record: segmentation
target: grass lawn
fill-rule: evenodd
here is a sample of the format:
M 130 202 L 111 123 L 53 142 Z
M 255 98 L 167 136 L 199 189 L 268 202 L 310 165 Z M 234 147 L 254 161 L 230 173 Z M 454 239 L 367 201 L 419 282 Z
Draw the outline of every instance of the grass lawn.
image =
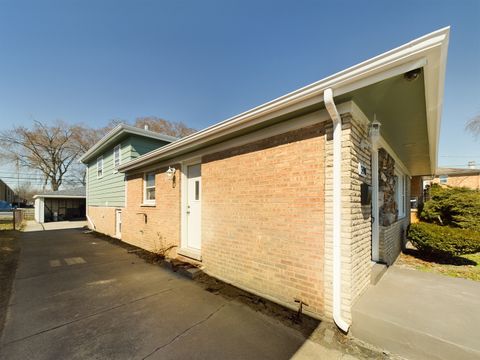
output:
M 459 256 L 451 259 L 446 259 L 430 258 L 423 256 L 415 249 L 410 248 L 400 255 L 397 260 L 396 264 L 404 267 L 416 269 L 421 271 L 432 272 L 454 277 L 469 279 L 476 281 L 480 281 L 480 253 L 471 254 Z
M 13 224 L 11 223 L 0 223 L 0 231 L 3 230 L 13 230 Z

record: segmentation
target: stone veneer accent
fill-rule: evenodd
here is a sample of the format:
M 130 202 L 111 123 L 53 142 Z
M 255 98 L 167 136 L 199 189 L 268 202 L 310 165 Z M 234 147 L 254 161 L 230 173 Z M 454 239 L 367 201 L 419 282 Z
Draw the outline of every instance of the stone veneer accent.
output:
M 366 288 L 370 281 L 371 261 L 371 206 L 362 206 L 360 185 L 364 182 L 371 185 L 371 153 L 368 147 L 361 145 L 362 139 L 367 139 L 368 135 L 367 125 L 349 115 L 342 115 L 342 201 L 344 205 L 342 209 L 342 228 L 341 233 L 342 251 L 342 314 L 344 318 L 351 321 L 351 306 Z M 325 311 L 327 315 L 331 316 L 333 309 L 333 245 L 332 240 L 333 226 L 333 212 L 332 207 L 333 201 L 333 125 L 330 121 L 326 128 L 327 138 L 326 149 L 325 198 L 326 204 L 325 223 Z M 358 165 L 360 161 L 367 169 L 367 177 L 362 177 L 358 172 Z
M 404 246 L 407 228 L 410 222 L 409 216 L 410 210 L 410 191 L 411 185 L 410 181 L 406 181 L 407 186 L 405 195 L 406 205 L 405 217 L 398 220 L 398 205 L 396 202 L 396 193 L 395 193 L 397 177 L 395 173 L 395 162 L 391 155 L 382 147 L 379 151 L 379 211 L 380 217 L 379 240 L 379 260 L 389 265 L 393 264 Z
M 396 183 L 397 179 L 395 173 L 395 162 L 385 149 L 381 148 L 378 151 L 379 190 L 379 222 L 380 226 L 389 226 L 398 220 L 398 207 L 396 202 L 395 193 Z

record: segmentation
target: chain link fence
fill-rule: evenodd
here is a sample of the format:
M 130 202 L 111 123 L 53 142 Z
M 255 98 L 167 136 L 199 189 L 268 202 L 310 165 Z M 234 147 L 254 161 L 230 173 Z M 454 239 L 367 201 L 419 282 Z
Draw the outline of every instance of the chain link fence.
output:
M 6 211 L 0 212 L 0 230 L 20 230 L 25 224 L 27 220 L 34 220 L 34 209 L 26 208 L 28 209 L 14 209 L 11 211 Z

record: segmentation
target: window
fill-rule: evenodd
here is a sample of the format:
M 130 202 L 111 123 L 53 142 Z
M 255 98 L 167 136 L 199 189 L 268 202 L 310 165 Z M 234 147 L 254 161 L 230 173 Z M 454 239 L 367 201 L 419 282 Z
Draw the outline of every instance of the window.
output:
M 439 178 L 440 183 L 443 184 L 447 184 L 448 179 L 448 175 L 440 175 Z
M 152 172 L 150 173 L 146 173 L 144 179 L 144 203 L 147 204 L 155 204 L 155 174 L 156 173 Z
M 99 178 L 103 176 L 103 156 L 101 156 L 97 158 L 97 178 Z
M 200 198 L 200 184 L 199 180 L 196 180 L 195 183 L 195 200 L 199 200 Z
M 396 178 L 397 178 L 395 191 L 396 199 L 398 210 L 398 217 L 399 219 L 405 217 L 406 213 L 406 176 L 402 173 L 398 171 L 396 171 Z
M 113 154 L 113 160 L 114 172 L 118 172 L 117 171 L 118 166 L 121 164 L 121 145 L 118 145 L 114 147 Z

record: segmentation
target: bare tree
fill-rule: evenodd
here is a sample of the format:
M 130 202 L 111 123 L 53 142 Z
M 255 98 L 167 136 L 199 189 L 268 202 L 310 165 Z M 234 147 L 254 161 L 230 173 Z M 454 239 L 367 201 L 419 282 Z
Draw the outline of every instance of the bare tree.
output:
M 26 181 L 16 186 L 14 190 L 18 197 L 29 202 L 33 200 L 33 196 L 35 195 L 36 191 L 36 190 L 29 181 Z
M 40 170 L 45 179 L 45 185 L 50 184 L 53 190 L 58 190 L 64 181 L 65 176 L 73 166 L 77 165 L 75 162 L 82 150 L 78 142 L 81 137 L 78 134 L 81 128 L 77 126 L 71 126 L 62 121 L 56 121 L 53 125 L 49 126 L 39 121 L 34 121 L 34 125 L 31 129 L 21 126 L 14 127 L 10 130 L 0 132 L 1 153 L 6 158 L 16 162 L 21 166 L 30 169 Z
M 472 133 L 474 136 L 479 137 L 480 135 L 480 114 L 478 114 L 468 121 L 466 126 L 466 130 Z
M 135 127 L 144 128 L 147 124 L 149 130 L 171 136 L 179 138 L 184 137 L 197 131 L 195 129 L 188 127 L 185 123 L 181 122 L 174 122 L 163 119 L 158 117 L 151 116 L 149 117 L 140 117 L 135 120 L 134 125 Z

